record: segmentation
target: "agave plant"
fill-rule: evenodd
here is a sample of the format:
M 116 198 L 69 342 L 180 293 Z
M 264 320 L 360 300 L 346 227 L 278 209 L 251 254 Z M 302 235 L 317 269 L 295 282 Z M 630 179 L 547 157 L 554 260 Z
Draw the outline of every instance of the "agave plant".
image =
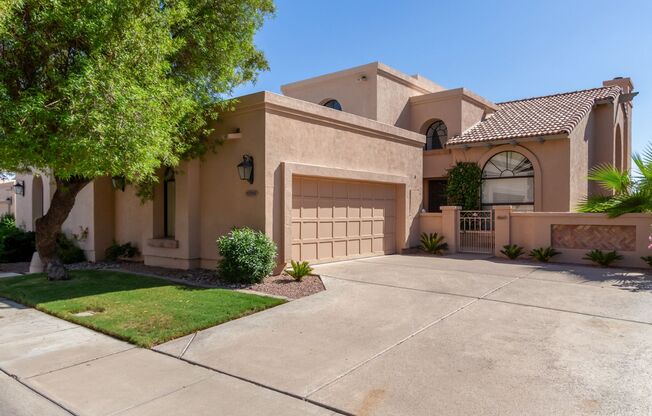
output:
M 635 153 L 632 158 L 639 173 L 628 171 L 621 171 L 612 165 L 606 164 L 598 165 L 590 171 L 588 179 L 599 183 L 601 187 L 613 195 L 598 195 L 589 197 L 578 205 L 578 211 L 582 212 L 605 213 L 612 218 L 628 213 L 643 213 L 652 212 L 652 144 L 641 154 Z
M 445 236 L 438 235 L 438 233 L 425 233 L 425 232 L 421 234 L 421 246 L 422 250 L 432 254 L 441 255 L 444 251 L 448 249 L 447 243 L 443 242 Z
M 587 253 L 583 258 L 591 261 L 603 267 L 608 267 L 612 263 L 617 260 L 622 260 L 623 256 L 619 254 L 615 251 L 604 252 L 598 249 L 594 249 Z

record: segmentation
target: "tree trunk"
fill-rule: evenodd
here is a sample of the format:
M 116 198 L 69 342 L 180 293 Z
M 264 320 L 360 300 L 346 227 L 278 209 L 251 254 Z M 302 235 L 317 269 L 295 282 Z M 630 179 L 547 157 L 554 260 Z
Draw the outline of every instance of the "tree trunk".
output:
M 77 195 L 91 180 L 80 178 L 72 178 L 65 181 L 55 177 L 56 183 L 56 190 L 54 194 L 49 208 L 46 214 L 42 217 L 36 220 L 36 248 L 42 261 L 49 280 L 64 280 L 68 278 L 67 272 L 63 264 L 57 254 L 57 246 L 56 242 L 57 234 L 61 231 L 61 227 L 72 209 Z

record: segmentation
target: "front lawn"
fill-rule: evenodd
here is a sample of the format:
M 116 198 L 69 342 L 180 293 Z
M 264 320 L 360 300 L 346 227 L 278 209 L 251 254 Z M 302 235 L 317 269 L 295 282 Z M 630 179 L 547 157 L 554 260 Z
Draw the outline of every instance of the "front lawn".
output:
M 147 277 L 112 271 L 72 271 L 70 280 L 50 283 L 43 274 L 20 276 L 0 279 L 0 297 L 4 297 L 56 316 L 136 344 L 143 347 L 149 347 L 209 327 L 284 303 L 281 299 L 248 294 L 225 289 L 205 289 L 176 284 L 163 279 Z M 90 312 L 84 316 L 78 316 L 79 312 Z

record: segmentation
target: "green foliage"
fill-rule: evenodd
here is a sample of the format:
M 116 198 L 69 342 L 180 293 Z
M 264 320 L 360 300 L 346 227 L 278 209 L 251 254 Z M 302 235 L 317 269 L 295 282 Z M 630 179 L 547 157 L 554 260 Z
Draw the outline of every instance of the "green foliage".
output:
M 105 256 L 106 260 L 111 261 L 115 261 L 122 257 L 131 258 L 139 254 L 138 248 L 130 242 L 123 244 L 119 244 L 114 240 L 111 246 L 108 247 L 105 251 Z
M 215 288 L 207 289 L 176 284 L 164 279 L 112 271 L 79 270 L 71 272 L 71 280 L 48 282 L 41 273 L 0 279 L 0 297 L 8 298 L 56 316 L 113 336 L 146 348 L 173 339 L 284 303 L 282 299 L 254 295 L 231 290 Z M 90 316 L 75 316 L 82 311 L 100 312 Z
M 448 174 L 446 193 L 448 200 L 448 204 L 460 206 L 465 210 L 476 210 L 480 209 L 480 194 L 482 175 L 482 171 L 478 164 L 471 162 L 458 162 L 455 166 L 447 170 Z
M 621 171 L 611 165 L 605 164 L 597 166 L 591 170 L 588 179 L 599 183 L 602 188 L 612 195 L 608 196 L 598 195 L 587 198 L 578 205 L 578 211 L 583 212 L 605 213 L 612 217 L 616 217 L 628 213 L 647 213 L 652 212 L 652 145 L 648 147 L 642 154 L 633 154 L 633 160 L 639 173 L 635 174 L 630 171 Z
M 641 259 L 647 263 L 651 268 L 652 266 L 652 256 L 648 255 L 650 256 L 642 256 Z
M 32 232 L 27 232 L 17 227 L 14 216 L 10 214 L 5 214 L 0 217 L 0 263 L 4 263 L 23 262 L 30 261 L 35 249 L 35 234 Z
M 74 240 L 70 239 L 63 233 L 59 233 L 57 236 L 57 254 L 60 260 L 65 264 L 70 264 L 75 263 L 82 262 L 86 261 L 86 257 L 84 252 L 77 244 Z
M 222 256 L 218 266 L 220 277 L 228 281 L 236 283 L 256 283 L 260 282 L 273 271 L 276 264 L 277 248 L 273 241 L 262 232 L 246 228 L 236 228 L 226 235 L 220 237 L 217 241 L 220 256 Z
M 606 253 L 598 249 L 594 249 L 587 253 L 583 258 L 584 259 L 589 260 L 603 267 L 607 267 L 615 261 L 623 259 L 623 256 L 619 254 L 614 250 Z
M 510 259 L 513 260 L 524 254 L 524 248 L 520 246 L 514 244 L 510 244 L 508 245 L 504 245 L 502 250 L 500 250 L 500 252 Z
M 123 177 L 131 183 L 146 183 L 155 180 L 155 171 L 162 165 L 175 166 L 181 158 L 198 156 L 213 144 L 207 139 L 209 122 L 217 117 L 217 112 L 231 105 L 223 99 L 237 86 L 255 80 L 257 72 L 268 68 L 265 58 L 253 43 L 253 36 L 275 9 L 271 0 L 180 0 L 176 1 L 144 0 L 121 1 L 109 0 L 4 0 L 0 9 L 0 171 L 41 170 L 51 172 L 59 179 L 82 178 L 90 179 L 106 175 Z
M 547 262 L 553 257 L 557 255 L 562 254 L 560 252 L 551 247 L 544 247 L 546 248 L 540 247 L 542 248 L 535 248 L 530 251 L 529 256 L 532 257 L 541 262 Z
M 291 260 L 291 268 L 285 271 L 298 282 L 302 281 L 303 277 L 304 277 L 312 273 L 313 270 L 308 261 L 298 262 Z
M 421 246 L 422 250 L 427 252 L 431 254 L 441 255 L 444 251 L 448 249 L 447 243 L 443 242 L 445 236 L 441 236 L 436 233 L 425 233 L 425 232 L 421 234 Z

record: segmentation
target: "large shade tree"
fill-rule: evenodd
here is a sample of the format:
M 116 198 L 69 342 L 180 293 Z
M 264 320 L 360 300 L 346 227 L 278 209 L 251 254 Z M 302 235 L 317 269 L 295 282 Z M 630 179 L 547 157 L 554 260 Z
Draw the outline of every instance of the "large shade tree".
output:
M 0 171 L 39 171 L 51 176 L 57 185 L 48 212 L 36 222 L 37 249 L 51 279 L 66 278 L 66 272 L 56 255 L 56 236 L 74 204 L 76 195 L 96 177 L 119 176 L 135 184 L 146 184 L 156 180 L 156 170 L 162 166 L 174 166 L 184 158 L 197 156 L 208 148 L 208 123 L 225 104 L 223 99 L 238 85 L 254 80 L 258 72 L 268 68 L 263 53 L 255 47 L 252 37 L 275 8 L 271 0 L 1 0 L 0 5 Z

